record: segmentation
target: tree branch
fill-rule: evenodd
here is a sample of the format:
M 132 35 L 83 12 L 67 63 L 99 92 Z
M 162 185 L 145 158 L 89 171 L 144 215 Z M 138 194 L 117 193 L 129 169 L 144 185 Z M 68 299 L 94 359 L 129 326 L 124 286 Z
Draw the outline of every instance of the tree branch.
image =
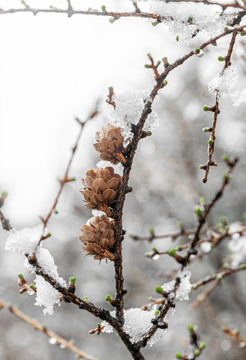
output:
M 17 317 L 26 323 L 32 326 L 34 329 L 39 331 L 43 333 L 51 339 L 55 339 L 56 340 L 56 344 L 62 346 L 62 347 L 67 349 L 76 354 L 77 358 L 89 360 L 95 360 L 95 358 L 90 355 L 89 355 L 74 345 L 72 341 L 67 340 L 59 335 L 53 331 L 48 329 L 44 326 L 42 325 L 36 320 L 30 317 L 15 306 L 9 304 L 2 299 L 0 297 L 0 309 L 4 308 Z

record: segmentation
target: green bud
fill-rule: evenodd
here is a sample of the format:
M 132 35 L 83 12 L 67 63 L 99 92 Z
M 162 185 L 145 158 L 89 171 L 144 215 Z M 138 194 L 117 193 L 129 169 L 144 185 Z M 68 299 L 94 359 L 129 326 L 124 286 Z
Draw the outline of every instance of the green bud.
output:
M 176 353 L 176 355 L 175 355 L 177 359 L 183 359 L 183 355 L 182 357 L 181 353 Z
M 114 92 L 114 90 L 112 86 L 111 86 L 108 88 L 109 92 Z
M 21 274 L 18 274 L 18 278 L 21 279 L 23 279 L 24 275 L 23 277 L 23 274 L 19 273 Z
M 1 194 L 1 195 L 5 200 L 7 198 L 8 194 L 8 192 L 7 191 L 3 191 Z
M 109 21 L 110 23 L 114 23 L 115 19 L 114 18 L 110 18 Z
M 226 217 L 225 216 L 221 216 L 223 217 L 220 217 L 219 222 L 220 220 L 220 223 L 224 224 L 228 223 L 228 221 Z
M 158 61 L 157 64 L 158 67 L 161 63 L 161 61 Z
M 203 108 L 204 111 L 209 111 L 209 107 L 205 105 Z
M 71 179 L 70 177 L 70 181 L 76 181 L 76 177 L 72 177 Z
M 47 233 L 46 236 L 46 238 L 51 237 L 51 233 Z
M 152 26 L 155 26 L 159 23 L 156 21 L 154 22 L 152 22 Z
M 188 20 L 190 22 L 192 22 L 193 18 L 194 17 L 189 17 Z
M 30 284 L 29 286 L 32 290 L 33 288 L 34 290 L 35 286 L 34 284 Z
M 167 80 L 164 80 L 164 85 L 166 86 L 168 84 Z
M 156 247 L 152 247 L 152 250 L 155 251 L 156 251 Z
M 198 215 L 196 216 L 201 217 L 203 213 L 203 211 L 201 207 L 200 206 L 196 206 L 194 210 L 195 215 Z
M 153 226 L 152 225 L 149 229 L 150 233 L 154 234 L 153 233 L 155 232 L 155 230 Z
M 200 348 L 204 349 L 205 347 L 206 349 L 206 345 L 203 341 L 200 345 Z
M 155 316 L 158 316 L 160 312 L 161 311 L 157 310 L 155 312 Z
M 204 133 L 205 132 L 209 132 L 209 128 L 207 127 L 206 127 L 202 129 Z
M 208 142 L 209 145 L 212 145 L 213 144 L 213 140 L 211 139 L 209 139 Z
M 196 54 L 199 54 L 200 52 L 200 48 L 197 48 L 195 51 Z
M 90 299 L 86 296 L 85 295 L 82 299 L 83 301 L 88 302 L 89 300 Z
M 145 64 L 144 67 L 147 68 L 151 68 L 151 65 L 147 64 Z
M 246 269 L 246 264 L 242 264 L 241 267 L 241 269 Z
M 56 209 L 55 209 L 52 211 L 56 214 L 58 214 L 60 212 Z
M 194 326 L 195 325 L 189 324 L 187 328 L 189 331 L 194 331 Z
M 225 225 L 225 230 L 228 231 L 229 231 L 230 227 L 227 225 L 226 227 Z
M 183 226 L 183 222 L 180 221 L 177 223 L 178 227 L 182 228 Z
M 168 61 L 167 60 L 167 57 L 163 57 L 162 60 L 164 62 Z
M 176 39 L 176 41 L 179 41 L 179 36 L 177 34 Z
M 182 246 L 180 245 L 179 244 L 177 248 L 180 252 L 182 250 Z
M 76 277 L 70 277 L 69 279 L 69 283 L 74 284 L 75 284 L 76 280 Z
M 228 161 L 229 160 L 229 156 L 227 155 L 223 155 L 222 158 L 223 161 Z
M 196 350 L 195 353 L 196 356 L 199 356 L 201 354 L 200 350 Z
M 160 294 L 163 294 L 164 292 L 164 291 L 161 286 L 157 286 L 155 289 L 156 292 Z
M 217 278 L 217 281 L 221 281 L 222 279 L 221 275 L 220 277 L 219 275 Z
M 106 6 L 104 5 L 102 5 L 101 8 L 104 13 L 106 10 Z
M 218 60 L 222 62 L 223 61 L 225 61 L 225 58 L 221 56 L 220 57 L 219 55 Z
M 201 204 L 206 203 L 206 201 L 204 197 L 201 197 L 199 201 Z
M 225 173 L 221 176 L 226 180 L 229 180 L 230 178 L 230 174 Z
M 113 300 L 112 299 L 110 295 L 106 295 L 105 300 L 109 302 Z
M 240 33 L 241 36 L 245 36 L 246 35 L 246 31 L 245 30 Z
M 177 256 L 176 255 L 176 253 L 175 249 L 171 249 L 167 252 L 169 253 L 167 254 L 173 257 Z

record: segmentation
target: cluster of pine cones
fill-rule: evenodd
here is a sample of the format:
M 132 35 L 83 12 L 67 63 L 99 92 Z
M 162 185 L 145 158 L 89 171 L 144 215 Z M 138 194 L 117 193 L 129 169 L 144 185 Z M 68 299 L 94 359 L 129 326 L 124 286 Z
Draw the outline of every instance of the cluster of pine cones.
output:
M 83 244 L 82 248 L 90 255 L 94 256 L 94 259 L 101 260 L 105 258 L 114 261 L 114 255 L 111 253 L 115 243 L 114 220 L 109 219 L 110 213 L 110 207 L 113 206 L 117 199 L 119 189 L 122 179 L 120 175 L 115 173 L 113 167 L 107 167 L 103 169 L 91 170 L 87 171 L 86 176 L 82 181 L 84 188 L 81 192 L 86 203 L 87 208 L 92 209 L 96 209 L 105 213 L 106 215 L 92 217 L 87 222 L 87 224 L 82 226 L 81 229 L 82 234 L 78 238 Z M 125 159 L 123 154 L 124 148 L 123 144 L 124 140 L 120 128 L 116 128 L 109 123 L 102 128 L 101 132 L 96 133 L 96 142 L 94 145 L 95 150 L 99 152 L 102 160 L 110 161 L 112 164 L 125 163 Z

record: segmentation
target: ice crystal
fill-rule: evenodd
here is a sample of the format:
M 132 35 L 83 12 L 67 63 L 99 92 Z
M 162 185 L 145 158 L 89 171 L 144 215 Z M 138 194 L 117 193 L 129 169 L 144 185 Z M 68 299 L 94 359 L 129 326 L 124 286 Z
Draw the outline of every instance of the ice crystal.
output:
M 167 3 L 163 1 L 152 1 L 150 5 L 150 12 L 162 16 L 162 23 L 169 25 L 169 31 L 174 35 L 179 35 L 179 40 L 187 42 L 199 32 L 203 32 L 211 36 L 215 36 L 223 32 L 227 24 L 232 22 L 233 19 L 237 16 L 238 12 L 232 9 L 226 9 L 226 11 L 222 12 L 221 7 L 214 5 L 214 6 L 202 4 L 186 3 Z
M 21 230 L 15 231 L 17 230 L 11 230 L 9 233 L 5 247 L 5 250 L 17 251 L 21 253 L 22 254 L 30 254 L 34 252 L 38 242 L 42 234 L 43 229 L 43 225 L 41 225 L 31 228 L 24 228 Z
M 121 132 L 124 137 L 126 143 L 129 138 L 132 138 L 133 135 L 131 131 L 131 124 L 138 124 L 145 105 L 145 101 L 150 101 L 150 91 L 146 89 L 144 90 L 129 91 L 119 94 L 115 94 L 113 99 L 117 105 L 115 109 L 110 105 L 108 105 L 110 113 L 115 120 L 111 122 L 117 127 L 121 127 Z M 148 116 L 145 123 L 143 130 L 148 131 L 152 131 L 156 129 L 159 125 L 159 118 L 156 112 L 152 110 L 152 111 Z
M 229 67 L 230 68 L 227 68 L 223 71 L 217 76 L 209 82 L 207 86 L 210 91 L 221 96 L 227 95 L 231 87 L 236 76 L 236 73 L 233 68 Z
M 176 293 L 176 299 L 181 300 L 189 300 L 189 294 L 191 290 L 191 286 L 192 287 L 190 282 L 191 272 L 188 270 L 184 270 L 182 271 L 178 271 L 180 272 L 176 276 L 180 278 L 180 282 L 181 281 Z M 175 280 L 173 280 L 171 281 L 162 285 L 163 290 L 169 293 L 171 293 L 171 295 L 174 296 L 174 293 L 172 293 L 174 291 L 175 285 Z
M 155 317 L 156 308 L 151 309 L 153 310 L 147 311 L 142 310 L 139 308 L 131 308 L 127 310 L 124 310 L 124 317 L 125 321 L 124 324 L 123 329 L 129 336 L 132 344 L 136 343 L 142 340 L 148 333 L 152 326 L 151 320 Z M 148 345 L 152 346 L 153 345 L 160 340 L 164 333 L 164 330 L 158 329 L 152 338 L 149 340 Z M 101 322 L 104 327 L 102 331 L 109 333 L 113 332 L 113 328 L 107 322 Z M 110 315 L 115 316 L 115 311 L 112 311 Z

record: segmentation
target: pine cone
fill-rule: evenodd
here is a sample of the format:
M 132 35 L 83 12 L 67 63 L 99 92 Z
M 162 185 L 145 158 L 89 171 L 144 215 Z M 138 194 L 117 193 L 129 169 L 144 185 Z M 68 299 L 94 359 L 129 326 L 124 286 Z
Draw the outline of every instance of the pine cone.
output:
M 100 159 L 102 160 L 109 161 L 114 164 L 118 164 L 119 162 L 124 163 L 127 161 L 122 153 L 124 149 L 123 144 L 124 139 L 121 133 L 120 128 L 116 128 L 109 123 L 102 128 L 101 132 L 96 132 L 96 138 L 97 142 L 93 145 L 96 151 L 100 152 Z
M 82 180 L 83 184 L 85 187 L 84 191 L 81 191 L 87 204 L 87 208 L 100 210 L 104 212 L 110 216 L 110 211 L 108 206 L 113 204 L 117 197 L 122 178 L 119 174 L 115 174 L 113 167 L 106 167 L 105 169 L 95 170 L 89 170 L 86 174 L 86 178 Z
M 113 254 L 109 251 L 113 248 L 115 242 L 114 229 L 113 231 L 114 221 L 109 219 L 106 215 L 99 217 L 93 217 L 88 220 L 86 225 L 82 225 L 81 230 L 82 234 L 79 236 L 79 240 L 83 243 L 82 249 L 86 251 L 89 255 L 94 256 L 94 259 L 101 260 L 105 258 L 109 259 L 113 261 L 115 258 Z

